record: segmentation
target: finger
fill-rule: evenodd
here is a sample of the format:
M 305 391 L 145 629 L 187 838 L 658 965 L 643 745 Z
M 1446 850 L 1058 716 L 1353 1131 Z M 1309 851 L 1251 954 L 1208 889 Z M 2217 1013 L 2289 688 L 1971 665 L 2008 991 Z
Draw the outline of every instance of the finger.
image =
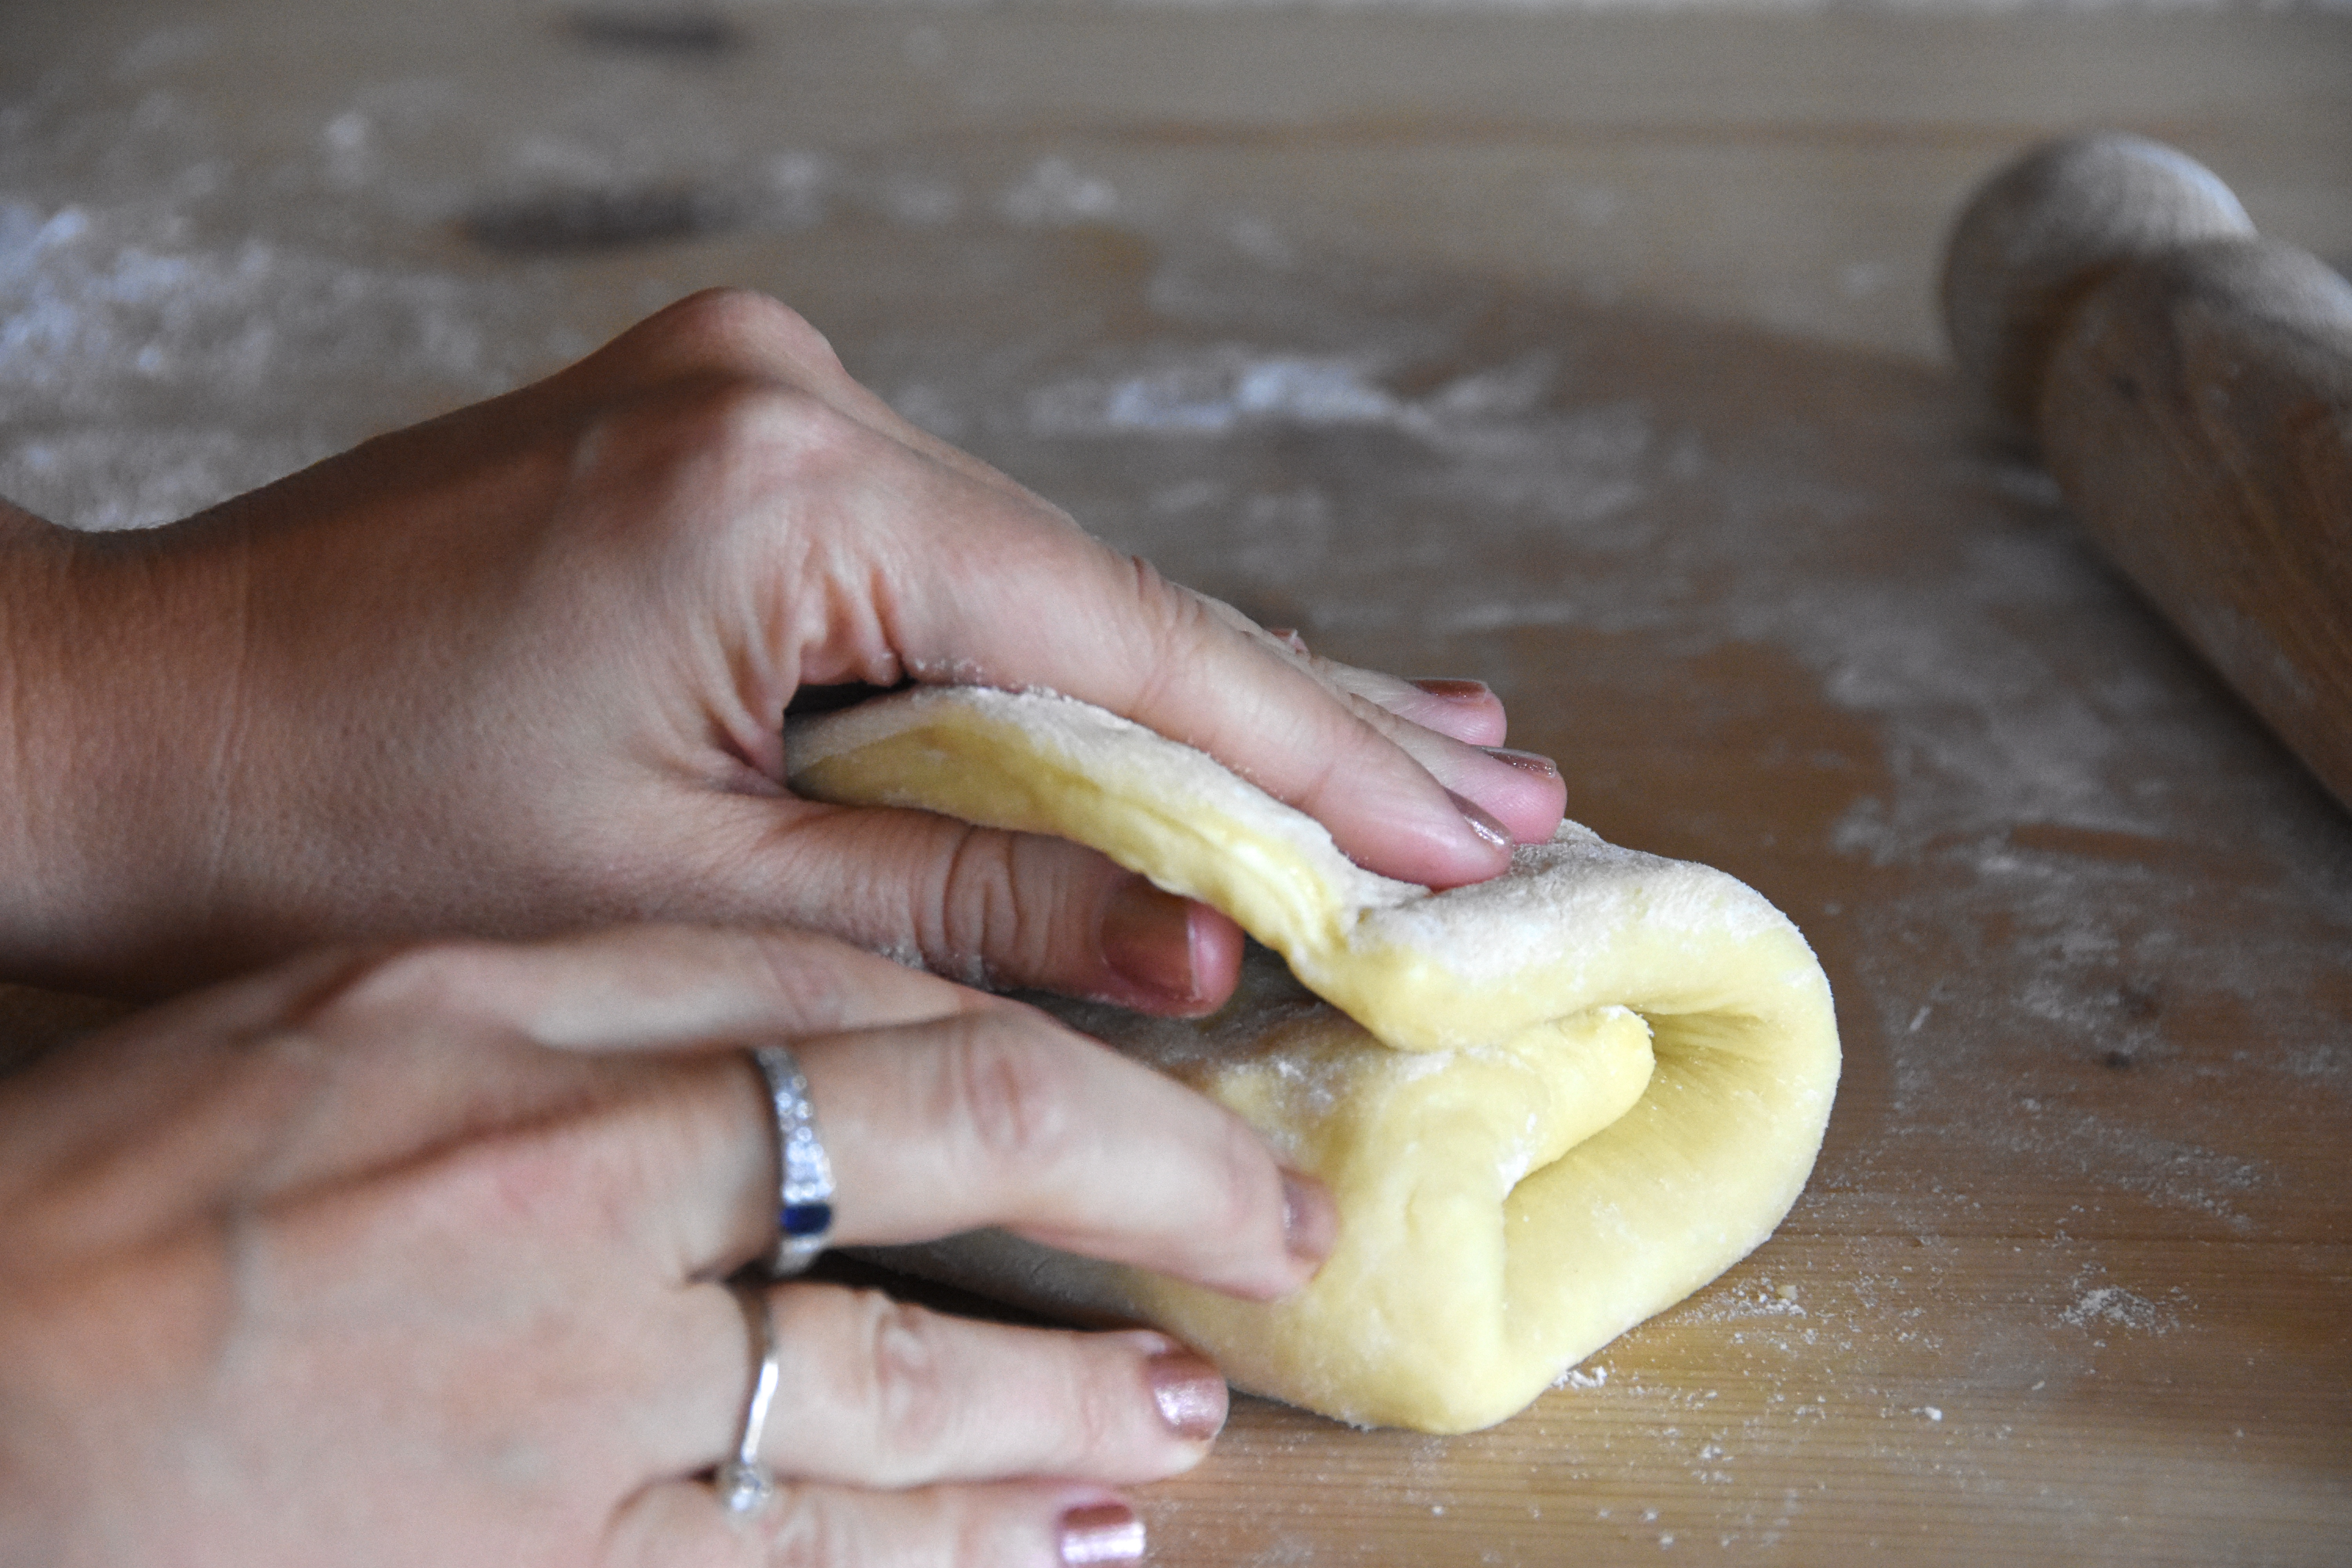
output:
M 489 942 L 423 943 L 371 957 L 364 976 L 337 986 L 333 1005 L 342 1016 L 368 1013 L 401 1016 L 457 1013 L 550 1047 L 572 1049 L 657 1049 L 726 1040 L 864 1029 L 1000 1006 L 1004 1003 L 812 931 L 733 930 L 653 925 L 594 931 L 520 946 Z
M 1266 1300 L 1303 1285 L 1329 1249 L 1337 1222 L 1328 1194 L 1310 1179 L 1285 1172 L 1257 1135 L 1232 1111 L 1035 1014 L 1010 1011 L 800 1043 L 798 1052 L 835 1177 L 835 1235 L 841 1242 L 879 1245 L 920 1241 L 992 1225 L 1066 1250 L 1173 1275 L 1236 1295 Z
M 1089 670 L 1095 689 L 1063 688 L 1209 752 L 1273 795 L 1318 817 L 1349 856 L 1372 870 L 1437 888 L 1494 876 L 1507 863 L 1509 828 L 1406 748 L 1373 705 L 1334 700 L 1332 688 L 1256 637 L 1236 634 L 1225 606 L 1164 581 L 1144 563 L 1105 553 L 1105 596 L 1135 625 L 1118 646 L 1070 650 L 1063 662 Z M 1042 668 L 1016 669 L 1021 683 L 1054 684 Z
M 574 368 L 582 378 L 730 376 L 804 391 L 856 428 L 821 431 L 842 472 L 866 477 L 819 519 L 842 531 L 838 548 L 819 543 L 818 558 L 845 577 L 809 597 L 839 614 L 838 626 L 782 616 L 769 629 L 768 667 L 818 684 L 915 677 L 1065 690 L 1203 749 L 1325 823 L 1345 852 L 1375 871 L 1439 888 L 1486 879 L 1507 865 L 1510 827 L 1470 797 L 1456 797 L 1314 679 L 1271 656 L 1229 623 L 1230 610 L 1168 584 L 1145 564 L 1104 548 L 1055 510 L 972 459 L 915 430 L 847 378 L 819 333 L 774 301 L 737 292 L 698 296 L 670 308 Z M 814 433 L 812 407 L 771 407 L 778 442 Z M 748 754 L 766 766 L 774 748 L 755 728 L 742 738 Z M 876 560 L 913 563 L 875 578 Z
M 1145 1552 L 1145 1528 L 1131 1508 L 1115 1494 L 1085 1484 L 1043 1481 L 878 1492 L 831 1484 L 786 1482 L 762 1508 L 742 1519 L 728 1516 L 707 1484 L 680 1480 L 656 1484 L 630 1500 L 615 1514 L 604 1560 L 611 1568 L 1073 1568 L 1076 1565 L 1133 1562 Z
M 1268 1298 L 1302 1285 L 1329 1248 L 1334 1220 L 1328 1194 L 1305 1178 L 1286 1175 L 1245 1122 L 1210 1101 L 1013 1002 L 980 996 L 805 935 L 709 937 L 698 943 L 659 929 L 527 946 L 445 943 L 393 953 L 339 984 L 309 1022 L 320 1037 L 414 1037 L 442 1041 L 468 1071 L 435 1076 L 436 1093 L 413 1095 L 375 1131 L 389 1150 L 470 1096 L 544 1100 L 551 1090 L 527 1058 L 489 1046 L 533 1040 L 563 977 L 594 978 L 583 956 L 646 963 L 632 983 L 606 979 L 595 1044 L 607 1048 L 721 1044 L 714 1018 L 750 1023 L 749 1037 L 797 1039 L 839 1185 L 835 1234 L 845 1243 L 912 1242 L 999 1224 L 1052 1245 L 1174 1274 L 1239 1294 Z M 721 1276 L 774 1243 L 776 1162 L 772 1110 L 748 1059 L 729 1052 L 638 1060 L 659 1079 L 658 1095 L 583 1084 L 562 1091 L 582 1121 L 567 1199 L 580 1213 L 610 1215 L 610 1239 L 642 1251 L 664 1279 Z M 763 986 L 746 952 L 791 966 L 813 954 L 856 973 L 815 1015 L 874 1013 L 890 1021 L 853 1033 L 806 1035 L 807 1000 L 789 980 Z M 755 1006 L 709 979 L 740 979 Z M 341 1093 L 363 1093 L 367 1077 L 346 1073 Z M 717 994 L 726 1003 L 714 1013 L 683 1003 Z
M 824 521 L 845 533 L 812 561 L 810 570 L 843 574 L 812 599 L 840 609 L 833 625 L 770 628 L 781 643 L 763 657 L 811 682 L 894 679 L 903 671 L 919 679 L 1055 689 L 1093 702 L 1203 751 L 1327 825 L 1344 851 L 1371 869 L 1431 886 L 1450 886 L 1494 876 L 1508 863 L 1508 835 L 1452 796 L 1373 724 L 1308 674 L 1229 624 L 1228 612 L 1085 535 L 1034 499 L 955 483 L 943 472 L 900 473 Z M 832 443 L 848 471 L 882 473 L 890 460 L 878 445 L 867 451 L 856 435 L 835 432 Z M 863 563 L 877 557 L 908 564 L 878 584 Z M 766 765 L 776 748 L 746 737 L 746 752 Z
M 1244 938 L 1232 920 L 1203 905 L 1163 892 L 1090 848 L 1041 836 L 980 829 L 925 812 L 838 807 L 713 794 L 681 804 L 669 864 L 689 868 L 680 892 L 721 919 L 814 924 L 873 952 L 887 952 L 970 984 L 1004 989 L 1032 987 L 1173 1016 L 1201 1016 L 1223 1003 L 1238 974 Z
M 1205 1456 L 1227 1413 L 1226 1384 L 1209 1362 L 1149 1330 L 1087 1333 L 990 1323 L 938 1313 L 873 1291 L 815 1284 L 788 1284 L 770 1291 L 780 1373 L 762 1444 L 762 1460 L 780 1475 L 891 1488 L 1053 1475 L 1118 1486 L 1162 1479 L 1188 1470 Z M 699 1445 L 672 1461 L 697 1465 L 715 1456 L 711 1445 L 741 1413 L 745 1390 L 742 1318 L 733 1299 L 716 1286 L 704 1286 L 722 1321 L 688 1342 L 692 1354 L 668 1375 L 673 1384 L 708 1387 L 719 1395 L 693 1431 Z
M 192 1097 L 235 1092 L 236 1064 L 223 1064 L 219 1052 L 189 1042 L 242 1040 L 267 1029 L 307 999 L 332 989 L 372 959 L 365 951 L 318 950 L 272 969 L 191 993 L 112 1023 L 65 1051 L 48 1052 L 0 1085 L 0 1099 L 11 1093 L 43 1108 L 41 1115 L 18 1120 L 8 1152 L 15 1173 L 31 1173 L 53 1168 L 75 1151 L 109 1142 L 145 1144 L 185 1114 Z M 192 1160 L 180 1173 L 190 1191 L 201 1191 L 203 1172 Z M 213 1150 L 211 1157 L 234 1163 L 236 1151 Z M 142 1205 L 127 1203 L 116 1205 L 125 1219 Z
M 942 1315 L 872 1292 L 803 1285 L 776 1289 L 772 1308 L 782 1355 L 776 1405 L 793 1418 L 769 1426 L 766 1461 L 781 1474 L 893 1488 L 1049 1474 L 1123 1485 L 1161 1479 L 1188 1470 L 1204 1457 L 1227 1412 L 1226 1386 L 1212 1364 L 1156 1332 L 1080 1333 L 995 1324 Z
M 1486 813 L 1517 844 L 1548 842 L 1564 816 L 1565 787 L 1555 763 L 1541 755 L 1502 748 L 1468 745 L 1375 705 L 1369 721 L 1427 771 L 1444 789 Z
M 1469 745 L 1484 748 L 1502 745 L 1508 724 L 1504 706 L 1486 683 L 1473 679 L 1411 679 L 1323 659 L 1325 678 L 1407 721 Z
M 1410 679 L 1315 655 L 1296 628 L 1264 627 L 1262 635 L 1337 690 L 1371 701 L 1397 716 L 1465 743 L 1479 746 L 1498 745 L 1505 738 L 1507 724 L 1503 705 L 1490 688 L 1478 679 Z
M 1434 679 L 1414 681 L 1314 655 L 1295 630 L 1260 632 L 1277 652 L 1312 675 L 1426 769 L 1445 789 L 1482 808 L 1518 843 L 1548 842 L 1564 815 L 1565 791 L 1556 764 L 1540 754 L 1502 747 L 1507 720 L 1502 704 L 1488 686 L 1476 680 Z
M 776 1175 L 772 1130 L 739 1045 L 999 1010 L 1028 1017 L 1030 1011 L 813 934 L 639 927 L 520 945 L 479 941 L 420 943 L 350 954 L 265 1024 L 294 1048 L 283 1073 L 261 1075 L 255 1093 L 303 1093 L 313 1103 L 293 1136 L 279 1133 L 268 1170 L 278 1187 L 401 1159 L 466 1127 L 478 1134 L 509 1118 L 577 1127 L 570 1182 L 605 1239 L 635 1247 L 666 1279 L 740 1264 L 772 1239 Z M 582 1060 L 591 1051 L 631 1055 L 625 1068 Z M 331 1057 L 300 1047 L 303 1040 L 344 1042 Z
M 482 1039 L 535 1039 L 566 976 L 603 984 L 593 1045 L 609 1049 L 720 1043 L 714 1019 L 749 1025 L 747 1037 L 795 1039 L 836 1177 L 835 1237 L 844 1244 L 899 1244 L 1000 1225 L 1053 1246 L 1169 1273 L 1240 1295 L 1272 1298 L 1305 1283 L 1329 1248 L 1335 1222 L 1328 1194 L 1309 1180 L 1285 1173 L 1244 1121 L 1208 1100 L 1015 1003 L 976 995 L 814 938 L 709 935 L 698 944 L 659 929 L 528 946 L 447 943 L 394 955 L 339 987 L 313 1022 L 322 1033 L 412 1032 L 418 1023 Z M 583 1134 L 572 1202 L 617 1217 L 615 1238 L 648 1251 L 663 1277 L 681 1280 L 725 1274 L 774 1243 L 776 1159 L 772 1111 L 749 1061 L 733 1051 L 660 1061 L 660 1096 L 614 1099 Z M 858 973 L 813 1010 L 793 984 L 744 976 L 746 951 L 792 964 L 814 952 Z M 807 1034 L 807 1017 L 872 1011 L 889 1021 L 849 1033 Z M 407 1117 L 387 1120 L 385 1138 L 438 1112 L 436 1097 L 422 1095 Z M 633 978 L 597 977 L 584 960 L 642 965 Z M 506 1058 L 468 1047 L 479 1079 Z M 480 1092 L 452 1078 L 448 1097 Z

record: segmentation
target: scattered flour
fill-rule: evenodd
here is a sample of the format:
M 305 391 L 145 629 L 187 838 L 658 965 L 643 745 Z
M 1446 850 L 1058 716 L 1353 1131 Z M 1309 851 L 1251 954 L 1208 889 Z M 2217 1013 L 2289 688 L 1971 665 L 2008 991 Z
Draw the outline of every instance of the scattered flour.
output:
M 1049 156 L 1039 161 L 1003 197 L 999 208 L 1014 222 L 1048 225 L 1108 219 L 1119 212 L 1118 192 L 1105 179 L 1083 174 L 1063 156 Z
M 1491 420 L 1515 420 L 1542 402 L 1554 369 L 1541 353 L 1459 376 L 1421 398 L 1400 397 L 1380 383 L 1386 367 L 1380 354 L 1306 355 L 1225 343 L 1202 349 L 1162 352 L 1148 368 L 1130 373 L 1073 377 L 1041 387 L 1028 398 L 1029 426 L 1039 434 L 1059 437 L 1136 435 L 1213 436 L 1253 426 L 1289 425 L 1306 427 L 1382 426 L 1437 442 L 1477 437 Z M 1587 437 L 1585 446 L 1619 444 L 1609 433 Z
M 2132 1291 L 2116 1286 L 2101 1286 L 2085 1290 L 2073 1305 L 2060 1313 L 2060 1320 L 2072 1327 L 2087 1330 L 2116 1328 L 2161 1334 L 2178 1327 L 2178 1316 L 2170 1310 Z

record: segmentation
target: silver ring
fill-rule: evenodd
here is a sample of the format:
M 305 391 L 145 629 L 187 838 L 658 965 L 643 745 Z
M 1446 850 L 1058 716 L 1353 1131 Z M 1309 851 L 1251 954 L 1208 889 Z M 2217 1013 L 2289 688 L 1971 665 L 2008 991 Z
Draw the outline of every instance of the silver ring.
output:
M 755 1512 L 770 1500 L 775 1490 L 774 1476 L 759 1461 L 759 1453 L 772 1403 L 781 1373 L 778 1344 L 766 1289 L 757 1285 L 737 1284 L 727 1287 L 745 1314 L 756 1356 L 754 1377 L 734 1456 L 719 1466 L 712 1480 L 719 1500 L 729 1513 L 740 1517 Z
M 782 1046 L 758 1046 L 749 1052 L 767 1089 L 775 1121 L 778 1153 L 778 1241 L 768 1264 L 771 1277 L 782 1278 L 803 1272 L 828 1246 L 833 1222 L 834 1177 L 828 1158 L 817 1132 L 804 1078 L 793 1054 Z

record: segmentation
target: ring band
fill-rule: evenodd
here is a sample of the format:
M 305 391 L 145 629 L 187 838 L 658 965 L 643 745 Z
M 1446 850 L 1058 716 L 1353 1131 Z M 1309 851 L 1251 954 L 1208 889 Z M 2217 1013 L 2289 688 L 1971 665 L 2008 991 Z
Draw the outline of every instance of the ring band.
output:
M 803 1272 L 828 1246 L 833 1222 L 834 1177 L 828 1158 L 817 1132 L 804 1077 L 792 1051 L 782 1046 L 751 1047 L 750 1054 L 766 1087 L 775 1121 L 778 1153 L 778 1241 L 768 1264 L 771 1277 L 782 1278 Z
M 734 1456 L 719 1466 L 712 1480 L 721 1504 L 730 1515 L 744 1516 L 760 1510 L 774 1493 L 775 1479 L 759 1461 L 759 1452 L 772 1400 L 781 1374 L 778 1342 L 765 1288 L 738 1283 L 728 1288 L 745 1315 L 756 1357 L 753 1381 Z

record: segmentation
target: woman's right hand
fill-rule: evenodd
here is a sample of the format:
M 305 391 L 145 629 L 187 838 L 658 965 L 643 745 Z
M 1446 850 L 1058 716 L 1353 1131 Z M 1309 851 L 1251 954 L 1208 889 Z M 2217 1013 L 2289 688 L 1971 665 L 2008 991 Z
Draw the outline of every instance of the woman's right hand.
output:
M 0 1559 L 60 1564 L 496 1562 L 518 1564 L 1046 1564 L 1120 1560 L 1140 1552 L 1140 1527 L 1116 1488 L 1179 1473 L 1201 1458 L 1224 1414 L 1224 1385 L 1206 1362 L 1156 1333 L 1049 1331 L 960 1321 L 845 1288 L 802 1281 L 767 1286 L 782 1373 L 761 1457 L 782 1483 L 764 1509 L 738 1519 L 699 1478 L 732 1452 L 755 1359 L 740 1304 L 722 1281 L 775 1240 L 774 1116 L 743 1046 L 789 1042 L 798 1056 L 836 1179 L 835 1238 L 848 1245 L 913 1241 L 987 1225 L 1262 1299 L 1309 1279 L 1337 1224 L 1327 1193 L 1284 1170 L 1236 1117 L 1034 1013 L 809 934 L 638 928 L 528 946 L 466 942 L 313 955 L 153 1010 L 0 1081 Z

